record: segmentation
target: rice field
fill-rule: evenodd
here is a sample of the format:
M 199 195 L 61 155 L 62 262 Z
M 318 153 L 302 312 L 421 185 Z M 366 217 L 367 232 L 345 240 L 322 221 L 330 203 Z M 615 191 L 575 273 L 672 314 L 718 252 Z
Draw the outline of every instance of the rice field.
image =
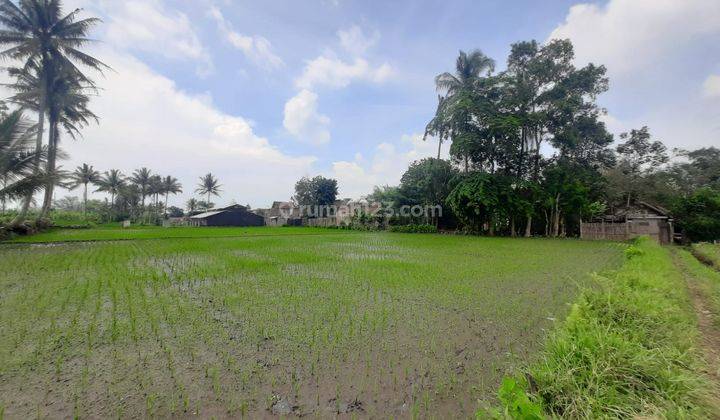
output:
M 307 227 L 300 228 L 294 227 L 198 227 L 185 227 L 167 228 L 152 226 L 134 226 L 130 228 L 120 228 L 115 225 L 106 225 L 93 228 L 81 229 L 73 229 L 53 228 L 39 234 L 28 236 L 19 236 L 11 242 L 19 243 L 64 242 L 87 241 L 130 240 L 181 238 L 211 238 L 257 236 L 270 236 L 331 234 L 338 232 L 327 229 Z M 346 234 L 350 231 L 340 231 Z
M 591 273 L 616 268 L 622 263 L 622 247 L 617 244 L 563 240 L 490 238 L 265 228 L 242 234 L 101 242 L 0 244 L 0 417 L 149 417 L 154 416 L 251 417 L 278 415 L 404 417 L 472 417 L 480 404 L 493 402 L 501 377 L 535 358 L 548 331 L 567 314 L 580 286 L 591 282 Z M 155 235 L 173 236 L 175 229 L 155 230 Z M 65 238 L 77 234 L 58 231 L 45 234 Z M 92 239 L 91 230 L 83 230 L 86 240 Z

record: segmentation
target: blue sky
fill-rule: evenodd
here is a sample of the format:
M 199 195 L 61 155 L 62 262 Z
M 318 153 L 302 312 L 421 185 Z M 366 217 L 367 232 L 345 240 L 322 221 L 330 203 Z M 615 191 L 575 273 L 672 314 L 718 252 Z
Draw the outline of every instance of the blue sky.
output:
M 86 162 L 101 170 L 118 168 L 128 173 L 141 165 L 180 178 L 186 192 L 170 201 L 178 206 L 191 196 L 198 177 L 211 170 L 225 186 L 220 204 L 234 201 L 260 207 L 291 196 L 294 183 L 300 176 L 321 174 L 338 178 L 342 197 L 358 197 L 369 192 L 375 184 L 396 184 L 410 161 L 435 154 L 437 145 L 420 137 L 435 109 L 437 97 L 432 80 L 440 72 L 452 70 L 458 51 L 478 48 L 495 59 L 502 69 L 511 42 L 534 39 L 543 42 L 554 37 L 571 38 L 576 45 L 578 65 L 591 61 L 608 66 L 612 89 L 599 100 L 608 110 L 607 125 L 615 133 L 644 125 L 671 147 L 720 146 L 720 3 L 716 0 L 615 0 L 590 2 L 560 1 L 361 1 L 342 0 L 285 1 L 177 0 L 67 0 L 67 7 L 85 7 L 86 13 L 104 19 L 93 36 L 102 41 L 91 50 L 115 69 L 99 79 L 104 91 L 92 104 L 102 118 L 99 125 L 87 128 L 83 141 L 67 140 L 64 146 L 71 156 L 66 168 Z

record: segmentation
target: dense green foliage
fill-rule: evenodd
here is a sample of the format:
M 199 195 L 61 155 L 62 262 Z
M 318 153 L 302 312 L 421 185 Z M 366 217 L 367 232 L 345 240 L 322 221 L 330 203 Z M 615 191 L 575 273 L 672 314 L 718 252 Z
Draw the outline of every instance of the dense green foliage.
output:
M 708 188 L 701 188 L 689 195 L 677 200 L 673 208 L 673 213 L 679 220 L 680 226 L 689 238 L 694 241 L 703 241 L 720 240 L 720 190 L 715 190 Z
M 450 226 L 457 220 L 463 230 L 479 233 L 512 235 L 578 236 L 580 223 L 639 200 L 674 209 L 679 228 L 692 240 L 718 239 L 712 220 L 717 218 L 708 205 L 707 197 L 720 191 L 720 148 L 706 148 L 693 151 L 675 150 L 678 159 L 671 161 L 664 143 L 652 138 L 648 126 L 620 134 L 618 147 L 611 147 L 614 140 L 601 119 L 604 112 L 596 103 L 597 96 L 609 88 L 604 67 L 589 64 L 581 68 L 575 67 L 573 45 L 567 40 L 552 40 L 543 46 L 534 41 L 513 43 L 504 72 L 494 73 L 494 61 L 479 51 L 460 52 L 454 73 L 443 73 L 436 78 L 436 85 L 440 95 L 436 114 L 426 127 L 426 136 L 434 136 L 439 142 L 438 159 L 427 159 L 411 164 L 398 187 L 376 187 L 369 199 L 392 204 L 396 210 L 402 204 L 443 204 L 450 211 L 441 223 Z M 450 141 L 450 161 L 439 163 L 442 145 Z M 394 222 L 415 223 L 419 220 L 407 219 Z M 704 187 L 713 192 L 700 193 Z M 697 205 L 697 200 L 705 200 L 705 204 Z
M 433 225 L 427 224 L 422 224 L 418 225 L 414 224 L 407 225 L 399 225 L 391 226 L 387 229 L 391 232 L 404 233 L 437 233 L 438 231 L 437 227 Z
M 295 194 L 293 198 L 297 204 L 308 206 L 328 206 L 334 204 L 338 193 L 338 184 L 336 180 L 323 177 L 319 175 L 313 178 L 304 177 L 295 184 Z

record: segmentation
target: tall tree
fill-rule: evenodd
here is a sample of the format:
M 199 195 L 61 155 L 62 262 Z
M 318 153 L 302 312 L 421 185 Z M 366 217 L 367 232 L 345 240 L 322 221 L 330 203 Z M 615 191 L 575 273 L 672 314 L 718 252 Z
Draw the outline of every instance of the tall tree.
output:
M 295 184 L 295 194 L 293 198 L 298 204 L 312 206 L 324 206 L 333 204 L 337 198 L 338 190 L 338 185 L 336 180 L 327 178 L 320 176 L 313 177 L 315 178 L 303 177 Z
M 189 213 L 191 214 L 195 212 L 199 209 L 199 202 L 195 198 L 191 198 L 186 202 L 186 207 Z
M 130 178 L 130 182 L 137 186 L 141 197 L 141 204 L 144 209 L 145 206 L 145 199 L 149 193 L 152 181 L 152 173 L 147 167 L 143 167 L 134 171 Z
M 168 206 L 168 196 L 171 194 L 176 195 L 174 194 L 182 193 L 182 187 L 177 178 L 171 176 L 167 176 L 162 179 L 162 192 L 165 196 L 165 203 L 164 207 L 166 213 Z
M 60 0 L 20 0 L 19 5 L 9 0 L 0 0 L 0 24 L 3 29 L 0 33 L 0 46 L 7 47 L 0 54 L 4 58 L 24 62 L 23 67 L 27 70 L 35 69 L 37 82 L 35 94 L 38 114 L 38 124 L 36 142 L 36 152 L 41 150 L 45 119 L 49 115 L 51 107 L 57 110 L 64 108 L 55 103 L 62 95 L 52 93 L 64 79 L 74 82 L 92 83 L 75 64 L 79 63 L 92 69 L 101 70 L 107 67 L 103 63 L 79 50 L 91 41 L 86 34 L 100 21 L 96 18 L 79 19 L 80 9 L 63 16 Z M 57 132 L 51 127 L 50 133 L 48 165 L 52 168 L 57 154 Z M 32 197 L 26 196 L 14 224 L 26 216 Z M 35 172 L 40 173 L 40 160 L 35 160 Z M 46 191 L 46 200 L 52 196 L 52 192 Z M 51 191 L 53 184 L 47 184 Z M 61 118 L 56 114 L 56 119 Z
M 623 133 L 619 136 L 624 142 L 617 147 L 618 159 L 618 164 L 614 172 L 610 173 L 611 182 L 624 198 L 627 205 L 630 205 L 631 201 L 640 197 L 644 178 L 660 169 L 669 159 L 665 145 L 660 141 L 652 141 L 648 126 L 638 129 L 634 129 L 629 132 Z
M 454 136 L 466 135 L 470 124 L 470 116 L 466 113 L 463 118 L 457 118 L 458 114 L 451 110 L 467 106 L 467 97 L 476 89 L 478 82 L 483 75 L 490 75 L 494 69 L 495 62 L 479 50 L 473 50 L 469 54 L 461 50 L 455 64 L 455 73 L 446 72 L 437 76 L 435 80 L 437 90 L 441 93 L 438 97 L 438 106 L 435 116 L 427 126 L 424 138 L 430 135 L 437 136 L 439 144 L 437 158 L 440 159 L 442 142 Z
M 210 203 L 210 196 L 212 195 L 219 196 L 222 187 L 219 183 L 218 179 L 214 177 L 211 173 L 209 173 L 199 178 L 201 179 L 196 190 L 196 192 L 203 195 L 207 195 L 207 203 Z
M 71 175 L 71 184 L 73 187 L 77 187 L 81 185 L 84 187 L 83 196 L 83 212 L 85 215 L 87 208 L 88 184 L 93 184 L 99 181 L 100 175 L 98 171 L 94 170 L 93 166 L 84 163 L 82 166 L 78 166 Z
M 115 169 L 106 172 L 97 182 L 98 188 L 96 191 L 106 192 L 111 195 L 111 209 L 114 209 L 115 205 L 115 199 L 125 185 L 125 178 L 119 170 Z
M 45 160 L 47 156 L 47 149 L 42 147 L 39 151 L 33 147 L 34 133 L 29 122 L 24 119 L 21 111 L 16 111 L 0 119 L 0 172 L 3 182 L 0 191 L 0 198 L 4 206 L 6 201 L 23 198 L 28 194 L 32 195 L 41 188 L 46 180 L 45 173 L 35 171 L 35 162 Z M 10 222 L 10 227 L 17 226 L 16 221 Z
M 97 116 L 88 109 L 90 91 L 95 91 L 91 86 L 84 84 L 80 79 L 74 79 L 73 73 L 66 72 L 61 74 L 62 69 L 56 69 L 55 75 L 48 87 L 47 97 L 49 98 L 47 112 L 49 127 L 48 156 L 46 167 L 46 173 L 54 173 L 60 139 L 61 127 L 75 140 L 80 135 L 80 130 L 92 121 L 98 121 Z M 10 86 L 17 92 L 9 99 L 23 108 L 39 112 L 39 86 L 42 80 L 37 76 L 41 71 L 33 61 L 22 68 L 9 68 L 8 73 L 17 80 Z M 45 187 L 45 195 L 41 212 L 39 216 L 41 218 L 45 216 L 49 210 L 53 192 L 54 184 L 50 183 Z
M 148 195 L 151 197 L 153 206 L 157 208 L 159 203 L 159 197 L 163 192 L 163 178 L 159 175 L 151 175 L 148 190 Z

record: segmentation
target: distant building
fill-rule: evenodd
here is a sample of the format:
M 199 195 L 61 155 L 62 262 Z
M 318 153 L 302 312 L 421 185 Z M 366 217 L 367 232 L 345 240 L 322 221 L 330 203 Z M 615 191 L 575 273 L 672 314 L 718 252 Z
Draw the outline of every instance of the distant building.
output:
M 233 205 L 224 208 L 212 209 L 206 212 L 195 215 L 189 217 L 189 225 L 194 226 L 261 226 L 265 225 L 265 221 L 263 217 L 250 211 L 247 207 L 240 205 Z
M 627 205 L 623 205 L 604 215 L 595 218 L 589 223 L 581 223 L 581 238 L 592 240 L 615 240 L 622 241 L 641 236 L 648 236 L 663 244 L 668 244 L 672 242 L 674 237 L 674 230 L 673 221 L 667 209 L 641 201 L 636 201 Z
M 302 218 L 300 212 L 300 208 L 292 202 L 274 201 L 270 209 L 259 209 L 254 212 L 264 218 L 265 225 L 270 226 L 284 226 L 288 225 L 293 226 L 298 226 L 302 225 Z

